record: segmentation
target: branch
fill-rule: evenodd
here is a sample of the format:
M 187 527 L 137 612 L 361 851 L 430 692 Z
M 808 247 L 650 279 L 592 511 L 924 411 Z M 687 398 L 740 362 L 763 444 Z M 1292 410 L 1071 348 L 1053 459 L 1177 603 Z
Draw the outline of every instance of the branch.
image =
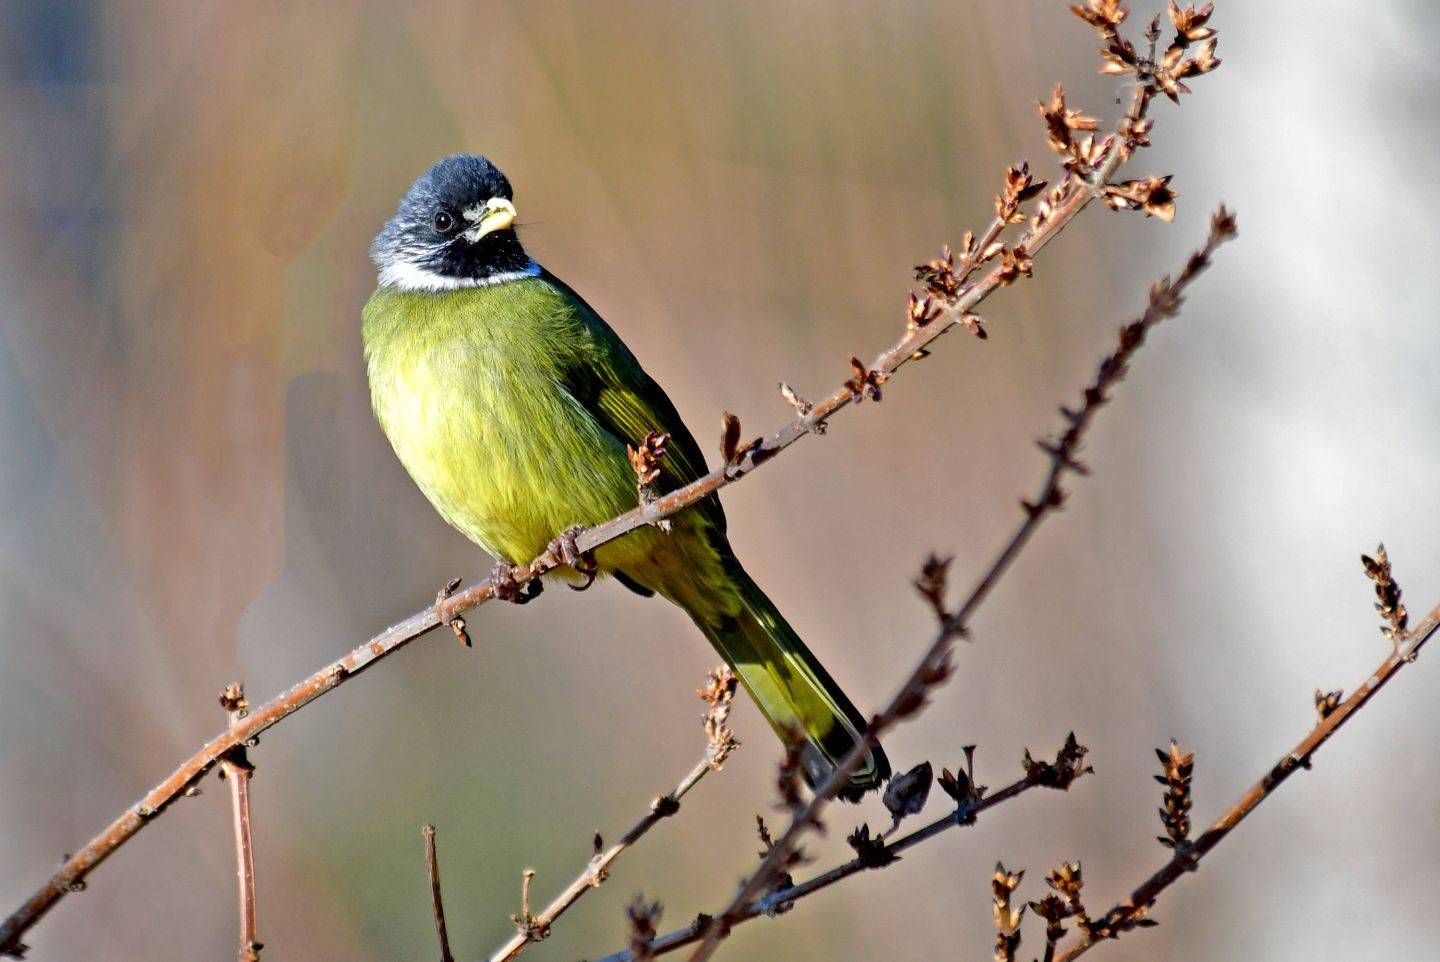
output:
M 731 927 L 756 918 L 772 916 L 788 911 L 799 900 L 852 876 L 871 869 L 880 869 L 899 861 L 899 854 L 955 827 L 973 825 L 981 813 L 1018 797 L 1033 788 L 1040 787 L 1067 790 L 1072 782 L 1091 771 L 1082 764 L 1085 749 L 1077 744 L 1072 734 L 1053 763 L 1032 763 L 1027 755 L 1026 775 L 991 795 L 981 786 L 974 786 L 972 775 L 951 776 L 947 791 L 957 803 L 953 812 L 892 842 L 867 849 L 855 858 L 803 882 L 787 885 L 746 905 L 732 922 Z M 710 925 L 709 916 L 700 915 L 689 926 L 655 938 L 647 945 L 650 958 L 678 950 L 703 938 Z M 633 950 L 624 950 L 604 957 L 597 962 L 639 962 Z M 942 788 L 948 783 L 942 777 Z
M 1038 498 L 1023 503 L 1024 518 L 966 600 L 953 613 L 945 614 L 938 589 L 925 589 L 942 615 L 940 628 L 914 670 L 884 710 L 872 720 L 863 739 L 839 762 L 824 783 L 818 786 L 809 803 L 797 810 L 781 839 L 768 849 L 758 868 L 742 883 L 736 895 L 708 927 L 703 942 L 690 959 L 697 962 L 710 958 L 744 909 L 779 878 L 795 856 L 800 838 L 819 824 L 819 815 L 884 732 L 922 707 L 931 688 L 943 682 L 950 672 L 949 660 L 955 638 L 967 635 L 970 618 L 1013 562 L 1043 520 L 1064 505 L 1060 481 L 1067 472 L 1086 473 L 1086 469 L 1075 459 L 1082 441 L 1099 408 L 1109 401 L 1108 391 L 1125 376 L 1131 356 L 1141 347 L 1150 328 L 1179 311 L 1184 289 L 1208 267 L 1214 250 L 1235 235 L 1235 220 L 1222 206 L 1213 218 L 1205 246 L 1193 255 L 1172 282 L 1168 277 L 1152 287 L 1147 308 L 1141 318 L 1121 329 L 1118 348 L 1103 361 L 1078 410 L 1062 409 L 1069 426 L 1057 441 L 1040 445 L 1050 456 L 1050 466 Z M 1137 105 L 1143 106 L 1144 95 L 1137 95 Z
M 439 874 L 435 827 L 427 822 L 422 828 L 433 912 L 441 956 L 441 962 L 455 962 L 450 948 L 444 912 L 440 879 Z
M 230 787 L 239 889 L 239 962 L 259 962 L 263 944 L 258 940 L 254 869 L 249 796 L 249 783 L 255 769 L 247 757 L 246 746 L 240 745 L 221 758 L 221 774 Z M 227 687 L 220 695 L 220 703 L 229 715 L 229 725 L 232 730 L 240 724 L 248 711 L 248 703 L 245 698 L 243 684 L 237 683 Z
M 1440 629 L 1440 604 L 1412 632 L 1388 634 L 1396 643 L 1396 648 L 1347 700 L 1340 701 L 1338 692 L 1316 694 L 1319 719 L 1310 732 L 1192 843 L 1175 844 L 1173 858 L 1133 890 L 1127 900 L 1115 906 L 1082 930 L 1054 956 L 1057 962 L 1072 962 L 1104 939 L 1116 939 L 1122 933 L 1151 922 L 1146 915 L 1161 894 L 1187 872 L 1197 870 L 1199 862 L 1296 771 L 1310 768 L 1313 755 L 1404 667 L 1414 661 L 1423 645 Z
M 739 745 L 727 723 L 738 681 L 737 676 L 727 667 L 721 666 L 710 673 L 706 688 L 696 692 L 709 706 L 704 717 L 707 745 L 705 755 L 671 791 L 654 799 L 648 812 L 617 842 L 605 850 L 600 834 L 595 835 L 595 853 L 582 873 L 538 915 L 531 915 L 526 904 L 520 916 L 513 916 L 518 932 L 491 957 L 490 962 L 507 962 L 517 957 L 531 944 L 547 937 L 555 921 L 587 892 L 598 887 L 608 878 L 610 866 L 626 851 L 662 820 L 679 812 L 681 799 L 709 772 L 721 770 L 725 761 Z
M 853 379 L 815 404 L 784 392 L 798 413 L 777 430 L 740 448 L 728 444 L 723 464 L 690 484 L 652 500 L 644 491 L 636 508 L 553 546 L 525 565 L 512 567 L 504 579 L 490 578 L 456 594 L 444 592 L 434 605 L 406 618 L 253 711 L 243 722 L 215 737 L 65 862 L 31 897 L 0 924 L 0 954 L 21 955 L 21 936 L 111 855 L 192 788 L 230 752 L 442 624 L 451 625 L 462 639 L 467 638 L 459 615 L 499 596 L 511 596 L 570 557 L 584 557 L 599 547 L 647 525 L 663 526 L 667 518 L 735 483 L 808 434 L 822 434 L 829 419 L 850 404 L 880 397 L 880 385 L 909 361 L 925 357 L 929 346 L 957 324 L 984 336 L 973 310 L 997 290 L 1032 272 L 1032 257 L 1046 246 L 1091 202 L 1102 195 L 1112 207 L 1142 209 L 1159 217 L 1173 216 L 1173 195 L 1163 179 L 1112 186 L 1110 179 L 1136 148 L 1148 144 L 1145 108 L 1158 90 L 1176 99 L 1185 89 L 1179 78 L 1211 70 L 1219 61 L 1208 55 L 1163 66 L 1137 56 L 1127 44 L 1105 55 L 1117 61 L 1110 73 L 1132 73 L 1137 79 L 1129 110 L 1117 131 L 1102 139 L 1072 137 L 1072 131 L 1093 130 L 1093 120 L 1064 109 L 1063 92 L 1056 90 L 1061 112 L 1045 111 L 1053 148 L 1065 157 L 1066 175 L 1043 196 L 1022 242 L 1008 250 L 998 239 L 981 249 L 968 237 L 960 271 L 930 268 L 926 276 L 930 297 L 912 302 L 910 322 L 902 337 L 867 366 L 852 358 Z M 1006 193 L 997 199 L 997 219 L 1015 223 L 1019 204 L 1044 187 L 1025 180 L 1022 187 L 1007 178 Z M 980 280 L 968 283 L 971 272 L 995 262 Z M 1004 224 L 985 233 L 997 237 Z

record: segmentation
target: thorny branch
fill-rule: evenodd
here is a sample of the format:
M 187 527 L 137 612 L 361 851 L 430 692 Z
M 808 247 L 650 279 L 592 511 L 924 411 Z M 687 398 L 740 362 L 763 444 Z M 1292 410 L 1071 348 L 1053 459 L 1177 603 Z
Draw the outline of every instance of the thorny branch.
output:
M 239 745 L 221 758 L 221 771 L 230 788 L 236 854 L 239 897 L 239 962 L 259 962 L 263 944 L 258 940 L 254 866 L 250 814 L 249 785 L 254 769 L 248 759 L 245 745 Z M 218 701 L 228 714 L 231 730 L 240 724 L 249 710 L 242 683 L 228 685 L 221 693 Z
M 1440 628 L 1440 604 L 1412 631 L 1396 625 L 1403 622 L 1399 589 L 1390 574 L 1388 559 L 1381 565 L 1376 561 L 1384 557 L 1383 545 L 1375 560 L 1364 556 L 1366 571 L 1382 594 L 1382 604 L 1377 606 L 1387 623 L 1381 630 L 1394 642 L 1394 650 L 1349 697 L 1341 701 L 1339 692 L 1317 693 L 1317 722 L 1308 733 L 1200 835 L 1191 842 L 1184 831 L 1173 828 L 1169 813 L 1174 798 L 1183 795 L 1188 810 L 1189 758 L 1176 750 L 1160 753 L 1165 761 L 1166 807 L 1161 811 L 1168 835 L 1160 841 L 1173 849 L 1173 858 L 1132 891 L 1129 897 L 1092 921 L 1080 914 L 1081 922 L 1073 939 L 1054 953 L 1055 962 L 1071 962 L 1105 939 L 1114 939 L 1131 929 L 1155 924 L 1147 915 L 1159 896 L 1186 873 L 1198 869 L 1199 862 L 1295 772 L 1311 768 L 1313 755 L 1404 667 L 1414 661 L 1422 647 Z
M 1053 762 L 1035 762 L 1027 756 L 1024 776 L 993 793 L 974 783 L 973 768 L 969 765 L 952 775 L 947 770 L 940 779 L 941 787 L 955 803 L 954 809 L 944 816 L 893 841 L 872 845 L 859 844 L 852 835 L 852 846 L 857 849 L 856 857 L 802 882 L 786 884 L 745 906 L 732 922 L 732 926 L 758 918 L 776 915 L 787 911 L 799 900 L 866 870 L 883 868 L 897 862 L 901 853 L 953 828 L 974 825 L 981 813 L 1018 797 L 1033 788 L 1044 787 L 1066 791 L 1075 780 L 1090 772 L 1083 762 L 1086 749 L 1078 744 L 1072 733 Z M 669 953 L 699 941 L 709 928 L 710 917 L 701 915 L 685 927 L 652 939 L 646 948 L 648 956 L 637 956 L 632 949 L 602 957 L 598 962 L 633 962 Z
M 422 834 L 424 839 L 428 878 L 431 895 L 433 914 L 441 956 L 441 962 L 455 962 L 450 947 L 443 905 L 442 891 L 439 874 L 435 827 L 427 822 L 422 828 Z
M 594 840 L 594 853 L 584 871 L 546 907 L 537 915 L 530 915 L 527 906 L 522 907 L 522 913 L 511 918 L 516 922 L 517 933 L 491 957 L 491 962 L 506 962 L 517 957 L 531 944 L 547 937 L 555 921 L 587 892 L 607 881 L 612 864 L 660 821 L 678 812 L 681 800 L 710 771 L 720 771 L 727 759 L 739 745 L 727 723 L 739 679 L 728 667 L 722 666 L 709 673 L 706 687 L 696 692 L 707 705 L 704 721 L 707 745 L 704 757 L 671 791 L 654 799 L 647 813 L 616 842 L 607 848 L 598 832 Z
M 1065 498 L 1060 483 L 1066 472 L 1088 473 L 1077 457 L 1081 443 L 1099 408 L 1109 401 L 1109 391 L 1126 375 L 1128 363 L 1154 325 L 1178 312 L 1185 288 L 1208 267 L 1213 251 L 1236 234 L 1235 220 L 1222 206 L 1212 219 L 1209 238 L 1173 280 L 1166 278 L 1152 287 L 1147 308 L 1141 318 L 1121 329 L 1118 347 L 1101 364 L 1078 409 L 1061 408 L 1068 425 L 1057 441 L 1040 443 L 1050 457 L 1050 466 L 1038 498 L 1023 502 L 1023 520 L 965 601 L 951 613 L 945 610 L 936 568 L 944 565 L 931 561 L 923 575 L 922 590 L 941 616 L 941 625 L 920 661 L 888 705 L 871 720 L 865 737 L 839 762 L 824 783 L 818 786 L 808 804 L 796 806 L 789 826 L 779 840 L 768 849 L 758 868 L 743 882 L 729 904 L 710 923 L 701 946 L 689 957 L 695 962 L 710 958 L 746 906 L 767 891 L 797 859 L 800 837 L 819 826 L 819 815 L 886 730 L 922 709 L 931 690 L 948 678 L 954 640 L 965 635 L 972 615 L 1013 562 L 1045 517 L 1062 507 Z
M 1052 146 L 1062 157 L 1066 173 L 1052 186 L 1034 182 L 1023 164 L 1011 170 L 996 205 L 996 220 L 978 240 L 967 235 L 957 264 L 952 253 L 918 271 L 928 293 L 912 301 L 906 330 L 895 344 L 866 365 L 852 358 L 852 378 L 816 403 L 806 400 L 784 385 L 781 392 L 796 414 L 778 430 L 741 445 L 729 425 L 722 465 L 684 487 L 654 498 L 642 489 L 635 509 L 597 526 L 558 540 L 537 558 L 458 592 L 444 592 L 437 603 L 404 619 L 251 712 L 243 721 L 213 738 L 76 853 L 0 925 L 0 953 L 18 957 L 25 950 L 20 938 L 67 893 L 78 890 L 91 872 L 198 783 L 221 759 L 294 713 L 444 623 L 466 639 L 461 614 L 498 597 L 516 597 L 537 578 L 569 562 L 581 563 L 597 548 L 646 525 L 664 526 L 666 519 L 744 477 L 806 435 L 823 433 L 828 420 L 847 405 L 881 397 L 881 385 L 908 361 L 926 357 L 931 344 L 958 324 L 981 337 L 985 331 L 973 310 L 997 290 L 1031 274 L 1034 257 L 1094 200 L 1102 196 L 1110 206 L 1165 217 L 1172 211 L 1174 195 L 1164 178 L 1111 183 L 1120 166 L 1149 141 L 1148 105 L 1157 92 L 1176 100 L 1188 90 L 1182 80 L 1215 69 L 1213 33 L 1195 13 L 1162 59 L 1155 56 L 1159 22 L 1151 25 L 1149 55 L 1142 55 L 1117 32 L 1127 11 L 1113 0 L 1090 0 L 1075 11 L 1102 33 L 1107 73 L 1134 76 L 1130 105 L 1116 130 L 1101 139 L 1091 134 L 1096 122 L 1067 107 L 1059 87 L 1049 107 L 1042 105 Z M 1023 239 L 1008 248 L 999 237 L 1008 224 L 1021 222 L 1019 205 L 1038 197 Z M 1203 43 L 1199 54 L 1184 56 L 1192 39 Z M 977 595 L 988 593 L 989 584 L 982 583 Z M 956 631 L 937 645 L 943 650 Z

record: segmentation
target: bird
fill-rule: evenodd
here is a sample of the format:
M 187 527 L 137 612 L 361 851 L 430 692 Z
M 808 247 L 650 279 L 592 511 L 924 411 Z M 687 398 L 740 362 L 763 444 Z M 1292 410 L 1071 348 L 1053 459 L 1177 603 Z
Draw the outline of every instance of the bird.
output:
M 557 544 L 569 566 L 557 570 L 586 588 L 596 575 L 608 575 L 641 597 L 661 596 L 685 611 L 736 675 L 772 728 L 787 742 L 798 742 L 801 771 L 812 788 L 830 778 L 836 764 L 865 736 L 866 720 L 736 558 L 728 540 L 724 510 L 713 495 L 672 517 L 667 530 L 648 525 L 600 547 L 588 558 L 575 550 L 574 533 L 632 509 L 637 504 L 637 474 L 629 454 L 655 432 L 667 436 L 651 488 L 662 495 L 708 473 L 703 454 L 672 403 L 619 336 L 581 296 L 529 256 L 518 236 L 511 182 L 490 160 L 459 153 L 440 160 L 413 183 L 371 245 L 378 286 L 362 311 L 363 346 L 373 411 L 400 462 L 443 519 L 497 560 L 493 577 L 503 597 L 523 603 L 537 593 L 540 581 L 514 591 L 514 568 Z M 890 764 L 877 743 L 838 789 L 837 796 L 853 802 L 890 779 Z

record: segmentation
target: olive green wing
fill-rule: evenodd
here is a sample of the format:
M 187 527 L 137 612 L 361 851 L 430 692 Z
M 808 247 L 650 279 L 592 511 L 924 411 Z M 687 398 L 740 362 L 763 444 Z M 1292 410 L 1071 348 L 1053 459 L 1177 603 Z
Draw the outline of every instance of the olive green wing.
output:
M 667 434 L 666 453 L 658 465 L 660 473 L 654 486 L 662 495 L 683 486 L 709 472 L 703 454 L 670 399 L 641 366 L 625 344 L 603 319 L 573 290 L 546 270 L 540 279 L 560 292 L 573 308 L 586 333 L 587 350 L 577 353 L 577 360 L 563 372 L 563 386 L 574 399 L 620 442 L 637 448 L 652 430 Z M 723 533 L 727 524 L 718 499 L 712 495 L 695 506 Z

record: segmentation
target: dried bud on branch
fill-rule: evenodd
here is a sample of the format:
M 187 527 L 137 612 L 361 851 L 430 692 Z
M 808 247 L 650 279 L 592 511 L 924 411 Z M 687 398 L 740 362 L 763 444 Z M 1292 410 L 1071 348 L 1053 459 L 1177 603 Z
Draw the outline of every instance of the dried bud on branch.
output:
M 1072 731 L 1052 762 L 1034 759 L 1027 747 L 1022 762 L 1027 781 L 1040 786 L 1066 791 L 1074 781 L 1086 774 L 1094 773 L 1092 768 L 1084 764 L 1084 759 L 1089 749 L 1079 743 Z
M 1168 835 L 1157 838 L 1163 846 L 1180 851 L 1189 846 L 1191 795 L 1194 757 L 1193 753 L 1182 753 L 1177 743 L 1172 739 L 1168 751 L 1157 748 L 1156 753 L 1162 765 L 1163 774 L 1154 777 L 1165 787 L 1160 817 Z
M 1034 215 L 1031 220 L 1030 231 L 1032 236 L 1044 230 L 1056 213 L 1070 197 L 1073 184 L 1073 178 L 1067 173 L 1062 179 L 1047 191 L 1036 206 Z
M 655 957 L 651 944 L 658 931 L 658 922 L 662 913 L 662 906 L 658 901 L 647 903 L 642 895 L 637 894 L 626 910 L 630 928 L 630 951 L 635 962 L 647 962 Z
M 893 777 L 886 787 L 882 800 L 885 807 L 892 816 L 893 822 L 890 831 L 894 831 L 903 819 L 922 811 L 926 803 L 933 780 L 933 770 L 930 762 L 925 761 L 906 772 Z
M 1315 704 L 1320 720 L 1323 721 L 1337 709 L 1343 698 L 1343 691 L 1339 689 L 1327 692 L 1317 688 L 1314 697 Z
M 1021 205 L 1039 195 L 1049 184 L 1045 181 L 1035 181 L 1030 174 L 1028 161 L 1023 161 L 1018 165 L 1007 168 L 1004 190 L 995 199 L 996 219 L 1003 223 L 1020 223 L 1026 219 L 1024 214 L 1020 212 Z
M 665 446 L 670 435 L 651 430 L 638 447 L 626 446 L 629 459 L 636 476 L 637 491 L 642 501 L 647 503 L 655 498 L 651 486 L 660 474 L 659 462 L 666 454 Z
M 516 927 L 517 931 L 527 942 L 544 940 L 549 934 L 549 925 L 532 914 L 530 898 L 531 887 L 536 873 L 532 868 L 525 868 L 522 873 L 522 904 L 520 912 L 510 914 L 510 920 Z
M 1135 120 L 1127 117 L 1122 122 L 1120 129 L 1120 135 L 1125 141 L 1128 147 L 1132 151 L 1137 148 L 1150 146 L 1149 134 L 1154 122 L 1152 118 L 1147 118 Z
M 974 810 L 984 796 L 987 789 L 975 782 L 973 765 L 975 745 L 968 745 L 963 748 L 966 758 L 966 766 L 962 769 L 958 768 L 954 774 L 948 768 L 943 769 L 938 781 L 941 788 L 956 803 L 960 824 L 971 824 L 974 820 Z
M 899 860 L 899 856 L 885 846 L 885 834 L 872 836 L 868 824 L 861 824 L 845 840 L 855 853 L 863 868 L 879 868 Z
M 1175 214 L 1175 200 L 1178 195 L 1170 186 L 1171 175 L 1140 180 L 1132 180 L 1106 186 L 1104 196 L 1107 205 L 1116 210 L 1143 210 L 1146 215 L 1155 217 L 1168 223 L 1173 221 Z
M 1373 557 L 1361 555 L 1366 574 L 1374 583 L 1377 600 L 1375 607 L 1386 623 L 1380 629 L 1383 635 L 1398 645 L 1405 635 L 1408 625 L 1408 614 L 1401 600 L 1401 588 L 1393 578 L 1390 561 L 1385 548 L 1381 543 Z
M 720 451 L 722 463 L 726 465 L 733 465 L 737 463 L 739 456 L 739 446 L 741 426 L 739 418 L 727 410 L 723 415 L 722 424 L 723 422 Z
M 1015 962 L 1016 956 L 1021 939 L 1021 925 L 1025 912 L 1025 905 L 1015 910 L 1011 903 L 1012 895 L 1023 879 L 1024 871 L 1009 873 L 1002 863 L 997 862 L 992 881 L 993 905 L 993 915 L 996 928 L 995 955 L 996 962 Z
M 943 621 L 948 613 L 945 604 L 945 595 L 947 584 L 949 567 L 953 560 L 952 556 L 938 556 L 932 553 L 926 558 L 919 575 L 913 583 L 916 589 L 927 601 L 938 618 Z
M 726 759 L 740 744 L 727 724 L 738 682 L 738 676 L 725 665 L 710 672 L 706 687 L 697 691 L 698 696 L 708 704 L 704 724 L 708 745 L 708 756 L 711 769 L 717 771 L 721 770 Z
M 1208 2 L 1199 9 L 1192 7 L 1181 8 L 1172 0 L 1168 8 L 1169 17 L 1175 29 L 1174 37 L 1164 54 L 1157 61 L 1155 50 L 1160 33 L 1158 16 L 1146 33 L 1150 51 L 1143 57 L 1130 42 L 1118 33 L 1129 10 L 1112 0 L 1089 0 L 1084 7 L 1071 7 L 1072 11 L 1098 31 L 1102 40 L 1101 73 L 1112 75 L 1133 75 L 1177 103 L 1180 95 L 1191 92 L 1182 80 L 1214 71 L 1222 62 L 1215 56 L 1217 37 L 1208 24 L 1214 5 Z M 1193 57 L 1185 57 L 1191 43 L 1203 42 Z
M 1041 900 L 1028 902 L 1028 906 L 1032 912 L 1046 921 L 1046 938 L 1047 942 L 1046 959 L 1052 959 L 1055 947 L 1067 932 L 1062 923 L 1068 916 L 1068 909 L 1064 900 L 1053 893 L 1043 897 Z
M 1077 16 L 1084 20 L 1107 37 L 1113 36 L 1129 14 L 1129 9 L 1116 0 L 1087 0 L 1083 6 L 1071 6 L 1071 11 Z
M 943 249 L 940 257 L 914 268 L 915 279 L 922 284 L 929 294 L 944 301 L 951 301 L 960 294 L 962 289 L 962 276 L 956 269 L 955 256 L 947 244 Z M 963 260 L 962 265 L 974 261 L 973 236 L 967 232 L 962 253 Z
M 881 386 L 891 377 L 888 373 L 878 370 L 870 370 L 857 356 L 850 359 L 852 377 L 843 383 L 851 395 L 852 401 L 859 403 L 867 397 L 876 402 L 882 401 Z
M 1084 921 L 1088 921 L 1082 900 L 1083 879 L 1081 864 L 1066 861 L 1059 868 L 1051 870 L 1047 875 L 1046 882 L 1064 901 L 1067 914 L 1078 918 Z
M 1173 101 L 1178 102 L 1179 95 L 1191 92 L 1183 82 L 1185 78 L 1209 73 L 1218 67 L 1221 61 L 1215 57 L 1217 40 L 1214 30 L 1206 25 L 1213 12 L 1213 3 L 1207 3 L 1197 10 L 1193 7 L 1181 8 L 1172 0 L 1168 8 L 1169 18 L 1176 31 L 1173 40 L 1158 64 L 1154 65 L 1154 75 L 1157 87 Z M 1205 41 L 1193 57 L 1185 59 L 1185 54 L 1193 42 Z
M 767 857 L 775 847 L 775 842 L 762 816 L 756 814 L 757 835 L 763 847 L 758 854 L 762 860 Z M 790 887 L 794 884 L 792 876 L 787 872 L 782 872 L 778 877 L 774 887 L 777 889 Z M 787 858 L 787 862 L 792 862 L 792 858 Z
M 930 295 L 921 297 L 912 292 L 909 296 L 907 312 L 907 330 L 918 330 L 927 326 L 940 316 L 941 310 Z
M 1088 937 L 1098 933 L 1095 923 L 1090 919 L 1082 902 L 1083 877 L 1080 864 L 1067 862 L 1047 873 L 1046 883 L 1053 891 L 1038 901 L 1029 902 L 1029 907 L 1040 917 L 1046 920 L 1046 960 L 1053 959 L 1056 948 L 1066 932 L 1063 921 L 1074 917 Z
M 243 718 L 248 713 L 249 703 L 245 696 L 243 684 L 239 683 L 233 683 L 224 687 L 219 696 L 219 705 L 227 712 Z
M 1074 131 L 1094 132 L 1098 130 L 1099 124 L 1098 120 L 1079 111 L 1068 108 L 1063 85 L 1057 84 L 1049 104 L 1037 103 L 1040 113 L 1045 120 L 1051 149 L 1063 156 L 1080 157 L 1079 141 L 1072 135 Z
M 997 277 L 1001 286 L 1007 286 L 1011 284 L 1021 276 L 1029 277 L 1033 275 L 1033 262 L 1026 248 L 1022 243 L 1011 249 L 1004 249 L 1002 255 L 1002 265 Z
M 814 407 L 813 403 L 802 397 L 788 384 L 784 382 L 779 382 L 779 389 L 784 399 L 797 413 L 801 417 L 807 416 L 812 412 Z M 823 433 L 824 426 L 821 422 L 814 425 L 812 429 L 817 433 Z
M 1214 9 L 1213 3 L 1205 3 L 1202 8 L 1187 7 L 1182 10 L 1174 1 L 1170 0 L 1168 7 L 1168 14 L 1177 33 L 1189 43 L 1208 39 L 1214 35 L 1215 31 L 1206 25 Z

